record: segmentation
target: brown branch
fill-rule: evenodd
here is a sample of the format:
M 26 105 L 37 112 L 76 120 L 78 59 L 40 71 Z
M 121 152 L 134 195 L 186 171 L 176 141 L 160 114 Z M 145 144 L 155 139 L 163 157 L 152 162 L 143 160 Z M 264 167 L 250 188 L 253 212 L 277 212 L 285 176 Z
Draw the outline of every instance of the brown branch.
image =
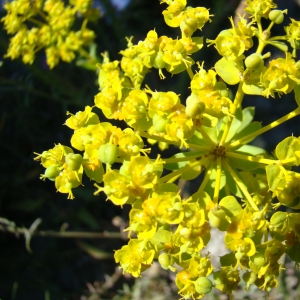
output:
M 20 235 L 24 235 L 26 248 L 29 252 L 32 252 L 30 248 L 30 241 L 33 236 L 49 237 L 64 238 L 74 238 L 97 239 L 127 239 L 127 233 L 115 232 L 110 232 L 106 231 L 102 232 L 91 232 L 69 231 L 58 231 L 60 232 L 50 230 L 42 231 L 38 231 L 37 228 L 42 221 L 40 218 L 36 219 L 29 228 L 21 227 L 17 227 L 15 223 L 11 221 L 4 218 L 0 218 L 0 231 L 14 233 L 18 238 Z

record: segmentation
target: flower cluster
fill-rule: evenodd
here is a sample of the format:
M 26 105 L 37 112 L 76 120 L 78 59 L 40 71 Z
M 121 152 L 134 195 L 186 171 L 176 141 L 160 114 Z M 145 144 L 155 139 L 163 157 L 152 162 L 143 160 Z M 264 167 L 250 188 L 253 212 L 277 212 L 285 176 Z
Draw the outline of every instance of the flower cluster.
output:
M 191 55 L 203 47 L 203 37 L 192 36 L 209 21 L 211 16 L 206 8 L 186 6 L 186 0 L 162 0 L 168 7 L 162 12 L 167 25 L 180 28 L 182 37 L 175 39 L 165 36 L 159 36 L 155 30 L 149 31 L 145 39 L 135 44 L 128 37 L 128 48 L 120 52 L 122 56 L 121 61 L 110 61 L 107 53 L 103 54 L 103 61 L 98 65 L 99 73 L 98 80 L 100 91 L 94 98 L 95 105 L 73 115 L 69 113 L 65 125 L 74 131 L 71 140 L 71 146 L 83 154 L 75 154 L 71 148 L 59 144 L 35 157 L 46 169 L 41 178 L 54 180 L 58 192 L 67 193 L 70 199 L 74 198 L 72 190 L 82 184 L 83 172 L 96 183 L 95 195 L 104 192 L 109 200 L 118 206 L 130 205 L 128 232 L 129 243 L 115 252 L 115 258 L 125 272 L 137 277 L 157 259 L 162 268 L 177 273 L 175 282 L 183 299 L 200 299 L 214 288 L 231 295 L 243 279 L 247 291 L 253 284 L 267 293 L 278 284 L 277 278 L 283 268 L 279 260 L 285 252 L 298 265 L 300 261 L 300 229 L 299 213 L 292 211 L 300 208 L 300 175 L 294 167 L 300 165 L 300 138 L 289 136 L 278 144 L 273 155 L 267 154 L 264 149 L 247 144 L 258 136 L 299 115 L 300 111 L 300 64 L 295 59 L 299 41 L 299 22 L 292 19 L 285 36 L 272 37 L 272 27 L 281 24 L 287 11 L 276 10 L 276 4 L 271 0 L 247 0 L 246 10 L 250 15 L 249 21 L 243 17 L 235 24 L 230 18 L 231 28 L 223 31 L 213 40 L 207 40 L 209 45 L 214 45 L 221 57 L 216 63 L 213 70 L 206 70 L 203 63 L 197 63 L 198 70 L 192 69 L 194 62 Z M 276 97 L 293 92 L 298 108 L 263 128 L 260 122 L 253 122 L 254 107 L 241 108 L 245 94 L 266 97 Z M 152 91 L 149 86 L 142 86 L 145 77 L 152 68 L 157 69 L 161 79 L 165 79 L 164 70 L 172 74 L 188 71 L 191 94 L 184 101 L 173 91 Z M 225 233 L 224 243 L 230 252 L 220 258 L 221 268 L 217 269 L 212 265 L 210 254 L 205 252 L 205 247 L 211 239 L 210 230 L 212 226 Z M 184 200 L 175 181 L 197 179 L 201 173 L 204 177 L 196 192 Z M 163 153 L 151 159 L 151 149 L 145 148 L 145 139 L 151 144 L 157 143 L 162 151 L 170 145 L 178 146 L 179 152 L 170 157 L 164 157 Z M 100 121 L 93 108 L 100 109 L 108 120 L 122 120 L 129 126 L 125 129 L 121 129 L 106 121 Z M 283 57 L 265 60 L 273 56 L 271 52 L 263 53 L 267 45 L 276 47 L 284 52 Z M 236 95 L 231 98 L 227 85 L 238 85 Z M 253 38 L 258 38 L 258 49 L 250 55 L 246 52 L 254 46 Z M 263 30 L 262 18 L 269 20 L 269 26 Z M 281 206 L 289 208 L 292 212 L 275 211 Z
M 11 39 L 6 56 L 14 60 L 21 56 L 24 63 L 32 64 L 35 58 L 35 53 L 45 47 L 47 63 L 51 69 L 59 63 L 60 59 L 66 62 L 71 62 L 75 57 L 76 53 L 84 53 L 83 47 L 88 46 L 92 43 L 95 37 L 95 33 L 87 28 L 87 22 L 95 20 L 100 16 L 99 12 L 92 8 L 92 0 L 69 0 L 70 4 L 66 6 L 62 0 L 48 0 L 44 1 L 38 0 L 16 0 L 4 3 L 4 8 L 8 14 L 1 20 L 7 33 L 15 35 Z M 82 24 L 81 29 L 77 31 L 71 30 L 77 15 L 79 14 L 84 18 Z

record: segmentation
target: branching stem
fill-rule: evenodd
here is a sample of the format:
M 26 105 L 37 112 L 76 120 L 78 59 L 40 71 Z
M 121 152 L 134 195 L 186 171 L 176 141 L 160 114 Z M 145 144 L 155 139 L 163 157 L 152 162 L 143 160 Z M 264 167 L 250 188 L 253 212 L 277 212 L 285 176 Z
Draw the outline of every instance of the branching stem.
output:
M 279 160 L 271 159 L 267 159 L 265 158 L 252 156 L 238 153 L 232 152 L 226 152 L 226 156 L 228 157 L 235 158 L 247 161 L 256 162 L 267 165 L 277 163 L 281 162 Z
M 221 157 L 218 157 L 216 163 L 216 167 L 217 167 L 216 171 L 216 175 L 214 191 L 213 200 L 214 203 L 218 203 L 220 189 L 221 177 L 222 166 L 221 163 Z
M 176 177 L 177 180 L 178 176 L 179 175 L 180 175 L 186 171 L 187 171 L 199 165 L 201 165 L 202 161 L 200 160 L 201 161 L 196 161 L 177 170 L 176 170 L 165 176 L 160 178 L 158 181 L 160 183 L 168 182 L 174 178 L 172 177 Z
M 238 174 L 230 165 L 226 160 L 223 160 L 222 162 L 237 184 L 244 195 L 246 199 L 250 205 L 254 210 L 255 211 L 259 211 L 259 209 L 253 200 L 250 194 L 249 193 L 247 188 L 240 178 Z
M 232 148 L 245 144 L 247 141 L 252 140 L 258 136 L 270 130 L 287 121 L 291 119 L 300 114 L 300 107 L 298 107 L 298 108 L 287 114 L 279 119 L 260 129 L 230 144 L 227 148 L 228 149 Z
M 241 104 L 244 97 L 244 93 L 242 89 L 243 82 L 240 82 L 239 85 L 234 101 L 230 114 L 233 115 L 235 114 L 236 110 Z M 220 146 L 224 145 L 230 129 L 233 119 L 233 117 L 232 116 L 228 116 L 228 118 L 226 126 L 222 136 L 221 140 L 219 144 Z

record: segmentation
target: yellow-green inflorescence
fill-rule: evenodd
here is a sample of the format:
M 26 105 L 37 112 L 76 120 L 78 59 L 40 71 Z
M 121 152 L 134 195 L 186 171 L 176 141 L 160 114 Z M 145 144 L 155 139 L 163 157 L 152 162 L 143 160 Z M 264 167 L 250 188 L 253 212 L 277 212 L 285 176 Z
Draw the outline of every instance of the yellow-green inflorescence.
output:
M 52 68 L 59 63 L 60 60 L 67 62 L 71 62 L 75 57 L 77 53 L 84 57 L 89 55 L 83 47 L 90 46 L 95 38 L 95 33 L 86 27 L 88 22 L 97 20 L 101 13 L 96 9 L 92 8 L 92 0 L 69 0 L 68 6 L 61 0 L 15 0 L 7 2 L 4 5 L 7 15 L 1 20 L 7 33 L 12 34 L 6 56 L 12 59 L 22 57 L 24 64 L 32 64 L 38 51 L 45 48 L 48 66 Z M 77 32 L 71 29 L 78 15 L 83 19 L 81 28 Z
M 69 116 L 65 124 L 74 131 L 71 141 L 71 146 L 82 154 L 77 154 L 70 148 L 60 144 L 36 157 L 46 169 L 41 178 L 53 180 L 59 192 L 68 194 L 68 199 L 74 199 L 73 189 L 81 185 L 83 173 L 95 182 L 95 195 L 104 192 L 109 200 L 118 206 L 130 205 L 128 233 L 129 243 L 113 255 L 124 271 L 138 277 L 157 259 L 163 268 L 176 273 L 176 284 L 183 299 L 199 299 L 215 288 L 230 295 L 243 280 L 247 289 L 254 285 L 268 293 L 278 284 L 277 278 L 283 268 L 279 260 L 285 252 L 298 265 L 300 261 L 300 215 L 295 210 L 300 208 L 300 175 L 292 167 L 300 165 L 300 138 L 291 135 L 279 143 L 273 155 L 267 154 L 264 149 L 248 144 L 258 136 L 300 114 L 299 107 L 277 120 L 265 126 L 253 121 L 254 107 L 241 108 L 244 95 L 259 95 L 266 98 L 274 97 L 293 92 L 296 103 L 300 105 L 300 63 L 295 59 L 300 43 L 300 22 L 292 19 L 283 36 L 272 36 L 272 27 L 280 25 L 288 12 L 275 9 L 277 5 L 271 0 L 247 0 L 245 11 L 249 17 L 240 17 L 235 23 L 231 17 L 228 23 L 230 28 L 220 32 L 216 38 L 206 42 L 215 47 L 220 56 L 213 69 L 207 70 L 202 62 L 195 63 L 191 55 L 203 48 L 204 40 L 197 34 L 213 17 L 206 8 L 187 6 L 187 0 L 161 0 L 165 8 L 163 15 L 167 24 L 180 30 L 182 35 L 175 39 L 161 35 L 155 30 L 149 31 L 144 40 L 134 44 L 132 38 L 128 38 L 128 47 L 120 52 L 121 61 L 110 61 L 107 53 L 103 54 L 102 63 L 98 63 L 100 92 L 95 96 L 95 105 Z M 3 19 L 8 32 L 14 34 L 7 56 L 13 59 L 22 54 L 24 62 L 31 62 L 36 48 L 46 47 L 49 66 L 54 66 L 59 58 L 69 61 L 62 53 L 65 46 L 72 54 L 76 49 L 68 49 L 68 39 L 77 40 L 71 45 L 79 47 L 92 39 L 93 34 L 85 34 L 85 27 L 78 33 L 68 31 L 77 11 L 85 15 L 90 8 L 90 1 L 72 1 L 67 8 L 59 1 L 33 1 L 13 1 L 4 5 L 9 14 Z M 174 75 L 186 71 L 190 78 L 190 94 L 186 101 L 172 91 L 155 91 L 143 83 L 145 76 L 156 69 L 162 80 L 168 72 Z M 230 253 L 220 258 L 220 269 L 213 266 L 209 254 L 202 251 L 211 239 L 211 226 L 225 233 L 224 242 Z M 201 173 L 203 179 L 196 193 L 185 199 L 175 181 L 197 179 Z M 100 121 L 95 111 L 100 108 L 108 120 L 122 120 L 128 125 L 126 129 L 121 129 L 106 121 Z M 162 153 L 155 158 L 151 158 L 151 149 L 145 147 L 146 142 L 152 144 L 157 143 Z M 265 47 L 271 45 L 282 51 L 282 57 L 272 58 L 272 52 L 264 52 Z M 170 145 L 177 146 L 179 152 L 171 157 L 164 157 L 163 151 Z M 28 29 L 24 23 L 33 19 L 38 14 L 37 28 Z M 235 97 L 230 97 L 228 85 L 237 85 Z M 54 23 L 58 9 L 63 22 Z M 275 211 L 282 205 L 289 208 L 289 212 Z M 254 39 L 259 43 L 257 49 L 253 51 Z M 263 29 L 262 18 L 269 24 Z M 44 39 L 36 39 L 41 34 Z

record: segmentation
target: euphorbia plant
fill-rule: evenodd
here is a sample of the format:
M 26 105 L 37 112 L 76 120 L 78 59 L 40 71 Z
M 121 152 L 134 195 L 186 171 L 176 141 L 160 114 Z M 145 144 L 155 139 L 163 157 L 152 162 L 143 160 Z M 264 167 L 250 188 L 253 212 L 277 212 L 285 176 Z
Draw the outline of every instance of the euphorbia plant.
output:
M 128 38 L 128 48 L 119 52 L 122 56 L 121 61 L 110 61 L 107 53 L 103 54 L 102 62 L 98 64 L 100 92 L 95 96 L 95 105 L 70 116 L 65 124 L 74 131 L 71 141 L 71 146 L 82 153 L 77 155 L 70 147 L 58 144 L 54 148 L 37 155 L 35 159 L 40 161 L 46 169 L 41 178 L 53 180 L 58 191 L 68 194 L 68 199 L 74 199 L 72 190 L 81 185 L 83 173 L 95 182 L 95 195 L 104 192 L 116 206 L 130 205 L 128 233 L 129 243 L 113 254 L 124 271 L 137 277 L 157 259 L 163 268 L 176 273 L 176 284 L 183 299 L 200 299 L 214 288 L 231 295 L 242 279 L 246 284 L 246 290 L 253 284 L 268 293 L 278 284 L 277 279 L 283 267 L 278 261 L 286 252 L 297 266 L 300 262 L 300 214 L 295 211 L 300 208 L 300 175 L 292 167 L 300 165 L 300 139 L 294 136 L 287 137 L 278 144 L 273 155 L 269 154 L 263 149 L 249 144 L 255 138 L 300 114 L 299 107 L 277 120 L 263 127 L 259 122 L 253 121 L 254 107 L 243 108 L 244 94 L 270 98 L 292 93 L 296 103 L 300 106 L 300 64 L 296 60 L 296 51 L 300 46 L 300 22 L 292 19 L 283 36 L 272 36 L 272 28 L 282 23 L 288 11 L 277 10 L 272 0 L 247 0 L 245 11 L 248 18 L 240 16 L 236 24 L 230 17 L 229 29 L 221 31 L 215 40 L 207 40 L 208 46 L 214 45 L 221 57 L 216 63 L 214 69 L 206 70 L 204 61 L 195 63 L 191 55 L 201 50 L 205 41 L 197 35 L 203 26 L 213 17 L 206 8 L 187 6 L 187 0 L 161 0 L 162 4 L 166 5 L 163 15 L 167 25 L 180 29 L 182 37 L 175 39 L 160 35 L 156 30 L 149 31 L 144 40 L 134 44 L 132 38 Z M 142 83 L 148 72 L 157 69 L 162 81 L 168 72 L 174 75 L 186 71 L 190 78 L 190 96 L 185 100 L 172 91 L 165 92 L 155 91 Z M 221 268 L 217 269 L 212 265 L 209 254 L 203 254 L 203 250 L 210 240 L 211 226 L 225 232 L 225 245 L 231 251 L 220 258 Z M 187 199 L 183 198 L 176 183 L 178 179 L 192 181 L 203 173 L 203 179 L 197 191 Z M 107 119 L 122 120 L 129 126 L 125 129 L 121 129 L 106 121 L 100 121 L 96 113 L 97 108 L 101 110 Z M 151 158 L 151 149 L 144 147 L 145 139 L 151 144 L 157 143 L 162 153 L 155 158 Z M 272 52 L 263 51 L 267 45 L 275 47 L 281 51 L 282 57 L 272 58 Z M 163 152 L 170 145 L 178 146 L 178 151 L 171 157 L 166 157 Z M 236 95 L 230 97 L 228 86 L 237 85 Z M 290 212 L 276 211 L 280 206 L 288 207 Z M 261 22 L 265 18 L 269 24 L 265 29 Z M 257 49 L 253 50 L 254 38 L 258 43 Z

